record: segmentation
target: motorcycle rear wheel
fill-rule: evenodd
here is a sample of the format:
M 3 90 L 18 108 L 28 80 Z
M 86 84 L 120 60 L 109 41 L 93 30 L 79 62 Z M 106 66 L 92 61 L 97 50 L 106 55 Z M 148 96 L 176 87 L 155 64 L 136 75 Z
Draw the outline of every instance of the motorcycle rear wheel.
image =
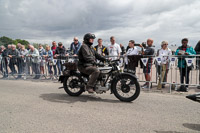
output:
M 63 84 L 65 92 L 69 95 L 72 96 L 77 96 L 81 95 L 84 91 L 84 86 L 82 87 L 80 86 L 81 84 L 82 83 L 80 78 L 78 77 L 80 76 L 72 75 L 74 76 L 65 77 Z

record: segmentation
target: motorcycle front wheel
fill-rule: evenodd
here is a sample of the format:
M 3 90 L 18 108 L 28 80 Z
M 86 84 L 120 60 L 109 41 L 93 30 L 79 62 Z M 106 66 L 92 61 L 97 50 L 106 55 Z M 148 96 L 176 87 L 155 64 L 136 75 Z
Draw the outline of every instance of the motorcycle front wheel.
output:
M 65 77 L 63 84 L 64 89 L 67 94 L 71 96 L 77 96 L 81 95 L 84 91 L 84 86 L 82 85 L 83 81 L 82 83 L 81 78 L 78 77 L 80 76 L 72 75 L 74 76 Z
M 140 93 L 140 87 L 139 83 L 135 77 L 129 74 L 124 74 L 120 75 L 117 79 L 116 77 L 116 80 L 113 80 L 112 86 L 112 90 L 114 94 L 120 101 L 129 102 L 134 101 L 137 97 L 138 99 L 138 97 Z

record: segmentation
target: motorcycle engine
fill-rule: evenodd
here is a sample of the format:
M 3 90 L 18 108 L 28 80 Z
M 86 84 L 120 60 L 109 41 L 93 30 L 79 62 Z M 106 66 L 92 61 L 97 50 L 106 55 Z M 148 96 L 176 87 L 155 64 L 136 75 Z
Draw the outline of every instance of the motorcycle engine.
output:
M 95 91 L 97 94 L 101 94 L 104 93 L 110 89 L 111 87 L 110 83 L 106 83 L 105 87 L 103 84 L 103 81 L 99 82 L 101 81 L 98 81 L 95 87 Z

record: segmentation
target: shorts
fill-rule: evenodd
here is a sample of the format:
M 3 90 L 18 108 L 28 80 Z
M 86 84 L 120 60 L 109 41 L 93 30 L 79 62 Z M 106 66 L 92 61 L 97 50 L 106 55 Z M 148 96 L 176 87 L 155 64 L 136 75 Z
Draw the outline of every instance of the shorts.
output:
M 143 66 L 143 73 L 146 74 L 150 74 L 151 73 L 151 69 L 152 65 L 153 64 L 149 63 L 145 66 Z
M 40 67 L 43 67 L 44 66 L 44 62 L 45 61 L 41 60 L 40 65 Z

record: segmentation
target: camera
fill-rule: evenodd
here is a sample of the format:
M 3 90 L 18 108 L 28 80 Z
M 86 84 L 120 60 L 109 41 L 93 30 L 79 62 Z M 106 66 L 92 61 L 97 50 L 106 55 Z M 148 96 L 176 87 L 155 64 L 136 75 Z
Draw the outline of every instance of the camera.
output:
M 145 49 L 147 47 L 146 42 L 143 42 L 142 45 Z M 134 46 L 140 46 L 140 44 L 139 43 L 135 43 Z

